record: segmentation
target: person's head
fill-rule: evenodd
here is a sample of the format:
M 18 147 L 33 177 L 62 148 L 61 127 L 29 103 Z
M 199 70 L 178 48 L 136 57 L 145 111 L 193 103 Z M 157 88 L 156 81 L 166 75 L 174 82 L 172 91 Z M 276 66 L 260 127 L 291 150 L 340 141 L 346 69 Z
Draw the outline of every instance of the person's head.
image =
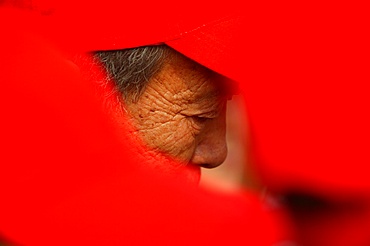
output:
M 95 52 L 95 56 L 101 64 L 105 67 L 107 74 L 114 83 L 116 89 L 119 93 L 123 108 L 134 128 L 133 134 L 141 140 L 154 155 L 162 155 L 175 159 L 182 166 L 187 165 L 192 171 L 189 177 L 194 180 L 199 180 L 199 167 L 211 168 L 216 167 L 225 160 L 227 153 L 227 148 L 225 136 L 226 126 L 225 118 L 227 100 L 232 96 L 226 77 L 222 76 L 188 58 L 166 45 L 149 46 L 120 50 Z
M 139 1 L 114 1 L 103 2 L 88 2 L 62 1 L 58 4 L 30 3 L 32 9 L 42 15 L 44 19 L 39 31 L 69 55 L 82 54 L 92 54 L 106 71 L 110 81 L 114 82 L 116 90 L 111 94 L 117 97 L 110 106 L 114 106 L 116 110 L 115 118 L 119 125 L 127 123 L 126 116 L 135 130 L 129 135 L 135 137 L 147 147 L 145 154 L 152 156 L 165 156 L 175 159 L 182 166 L 187 166 L 199 173 L 199 167 L 215 167 L 222 163 L 226 157 L 225 128 L 225 109 L 228 96 L 226 77 L 239 82 L 242 73 L 236 61 L 243 45 L 241 39 L 243 32 L 242 24 L 244 17 L 237 5 L 230 3 L 205 3 L 201 4 L 197 1 L 169 5 L 165 2 L 143 3 Z M 131 10 L 140 8 L 140 12 Z M 129 136 L 121 134 L 124 138 Z

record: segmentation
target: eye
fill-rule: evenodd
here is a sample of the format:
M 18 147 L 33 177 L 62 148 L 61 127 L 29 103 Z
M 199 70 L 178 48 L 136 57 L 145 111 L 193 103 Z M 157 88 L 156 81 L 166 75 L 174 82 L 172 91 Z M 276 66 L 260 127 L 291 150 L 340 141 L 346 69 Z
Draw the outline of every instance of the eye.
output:
M 211 111 L 202 113 L 193 115 L 190 116 L 195 123 L 199 124 L 203 124 L 210 120 L 212 120 L 218 117 L 220 113 L 218 110 L 213 110 Z
M 201 112 L 197 114 L 187 114 L 183 113 L 183 117 L 184 115 L 189 121 L 193 127 L 194 129 L 201 130 L 205 127 L 207 122 L 214 119 L 214 118 L 218 117 L 218 113 L 215 109 L 214 111 L 205 112 Z
M 193 115 L 195 116 L 188 116 L 188 120 L 189 119 L 191 120 L 189 121 L 193 129 L 195 130 L 196 134 L 200 133 L 206 126 L 206 122 L 211 119 L 209 118 L 197 115 Z
M 197 123 L 202 124 L 206 122 L 206 121 L 211 119 L 212 118 L 196 115 L 195 116 L 191 116 L 192 119 Z

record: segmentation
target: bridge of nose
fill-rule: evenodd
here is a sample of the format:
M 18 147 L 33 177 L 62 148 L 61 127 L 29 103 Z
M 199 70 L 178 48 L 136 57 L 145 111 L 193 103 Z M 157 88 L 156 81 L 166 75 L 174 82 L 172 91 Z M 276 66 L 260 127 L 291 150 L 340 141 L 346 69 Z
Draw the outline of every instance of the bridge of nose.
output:
M 227 154 L 226 129 L 226 112 L 223 112 L 219 117 L 212 119 L 208 121 L 204 131 L 199 137 L 199 141 L 195 149 L 192 159 L 192 163 L 199 165 L 206 168 L 213 168 L 218 166 L 224 162 L 226 158 Z

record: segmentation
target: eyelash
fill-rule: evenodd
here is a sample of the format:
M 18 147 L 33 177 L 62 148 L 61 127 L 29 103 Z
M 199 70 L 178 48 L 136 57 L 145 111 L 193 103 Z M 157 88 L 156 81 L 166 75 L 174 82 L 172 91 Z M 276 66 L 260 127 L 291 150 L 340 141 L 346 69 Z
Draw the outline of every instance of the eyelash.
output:
M 196 115 L 195 116 L 191 116 L 192 119 L 198 123 L 205 123 L 206 121 L 212 119 L 210 118 Z

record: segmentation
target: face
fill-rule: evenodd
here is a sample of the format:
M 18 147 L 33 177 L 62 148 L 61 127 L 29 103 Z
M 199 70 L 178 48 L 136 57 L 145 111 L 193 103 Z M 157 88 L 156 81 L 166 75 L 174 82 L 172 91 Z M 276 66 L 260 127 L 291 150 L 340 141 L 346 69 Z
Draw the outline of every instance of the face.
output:
M 213 72 L 185 57 L 175 52 L 167 58 L 160 72 L 150 79 L 145 90 L 137 102 L 123 105 L 134 128 L 133 135 L 142 141 L 146 146 L 148 153 L 152 153 L 149 158 L 160 159 L 165 157 L 175 160 L 172 164 L 163 166 L 152 164 L 162 172 L 172 172 L 181 170 L 190 182 L 198 183 L 200 176 L 200 167 L 210 168 L 217 167 L 225 160 L 227 153 L 227 147 L 225 137 L 226 125 L 225 121 L 226 105 L 229 95 L 224 77 Z

